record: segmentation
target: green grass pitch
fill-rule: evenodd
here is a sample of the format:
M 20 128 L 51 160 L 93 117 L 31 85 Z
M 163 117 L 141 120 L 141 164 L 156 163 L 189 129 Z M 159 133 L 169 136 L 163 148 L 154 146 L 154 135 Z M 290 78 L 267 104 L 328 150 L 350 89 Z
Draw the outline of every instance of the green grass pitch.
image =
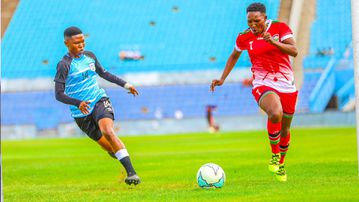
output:
M 293 129 L 290 148 L 287 157 L 287 165 L 288 181 L 284 183 L 277 182 L 274 175 L 267 170 L 267 165 L 270 155 L 267 135 L 265 131 L 220 133 L 216 134 L 201 133 L 164 136 L 148 136 L 126 137 L 121 138 L 126 144 L 136 170 L 143 181 L 141 185 L 129 187 L 123 183 L 124 175 L 124 170 L 117 161 L 112 159 L 87 137 L 72 139 L 43 139 L 16 141 L 2 141 L 3 188 L 5 201 L 342 201 L 359 201 L 359 182 L 357 162 L 356 133 L 354 128 L 326 128 L 322 129 Z M 224 187 L 220 189 L 202 189 L 197 186 L 195 178 L 197 171 L 201 165 L 208 162 L 212 162 L 220 165 L 224 170 L 227 177 Z

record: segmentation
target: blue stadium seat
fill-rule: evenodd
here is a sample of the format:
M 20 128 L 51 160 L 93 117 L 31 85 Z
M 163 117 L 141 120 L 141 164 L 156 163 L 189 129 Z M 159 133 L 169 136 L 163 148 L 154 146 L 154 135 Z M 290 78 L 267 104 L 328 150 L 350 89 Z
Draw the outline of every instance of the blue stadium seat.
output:
M 304 67 L 306 68 L 310 67 L 315 68 L 319 67 L 324 68 L 326 64 L 323 65 L 324 61 L 329 61 L 328 57 L 323 57 L 317 56 L 318 50 L 333 48 L 334 50 L 334 57 L 341 58 L 346 48 L 350 43 L 352 39 L 351 7 L 350 0 L 317 0 L 316 5 L 318 5 L 316 8 L 316 19 L 312 25 L 310 39 L 310 51 L 308 57 L 304 61 Z
M 299 113 L 303 113 L 308 112 L 310 111 L 309 104 L 309 99 L 311 94 L 319 79 L 321 75 L 321 72 L 307 72 L 306 74 L 305 72 L 303 84 L 299 92 L 296 110 Z
M 215 111 L 216 116 L 224 116 L 253 115 L 259 112 L 258 106 L 252 96 L 251 92 L 251 88 L 242 86 L 242 84 L 234 83 L 227 83 L 224 86 L 217 88 L 216 93 L 210 93 L 208 84 L 165 86 L 160 86 L 142 87 L 138 88 L 141 96 L 133 97 L 120 88 L 114 88 L 106 89 L 115 109 L 116 119 L 123 120 L 150 119 L 156 119 L 156 112 L 160 112 L 163 118 L 174 118 L 174 114 L 176 110 L 182 111 L 184 118 L 201 117 L 205 117 L 205 107 L 208 105 L 215 105 L 219 108 Z M 44 129 L 53 128 L 60 123 L 66 123 L 72 121 L 68 107 L 54 100 L 54 95 L 52 90 L 47 92 L 37 92 L 1 93 L 2 106 L 7 106 L 2 108 L 2 124 L 8 125 L 19 124 L 34 124 L 40 129 Z M 300 92 L 297 107 L 298 112 L 309 112 L 309 96 L 320 76 L 318 72 L 306 73 L 302 89 Z
M 116 118 L 122 120 L 145 119 L 156 119 L 155 112 L 160 110 L 163 118 L 174 118 L 174 114 L 176 110 L 181 110 L 185 118 L 198 117 L 205 117 L 205 110 L 207 105 L 217 105 L 218 107 L 216 114 L 220 116 L 237 115 L 245 115 L 258 113 L 257 105 L 251 95 L 251 88 L 244 87 L 240 84 L 233 84 L 229 83 L 219 89 L 218 87 L 216 94 L 210 93 L 208 84 L 169 86 L 143 87 L 138 89 L 141 95 L 135 98 L 119 88 L 107 89 L 107 91 L 115 108 Z M 52 91 L 47 92 L 5 93 L 1 94 L 2 105 L 7 107 L 2 108 L 3 117 L 2 118 L 2 124 L 8 125 L 17 124 L 34 124 L 40 129 L 44 129 L 53 128 L 60 123 L 71 122 L 72 120 L 68 107 L 54 100 L 54 95 Z
M 164 1 L 156 0 L 148 2 L 143 0 L 123 1 L 109 0 L 105 3 L 101 0 L 88 1 L 84 0 L 72 1 L 68 0 L 54 1 L 49 4 L 44 0 L 31 1 L 27 0 L 21 0 L 3 39 L 2 46 L 3 61 L 2 76 L 7 79 L 22 78 L 54 77 L 56 64 L 66 51 L 62 38 L 62 33 L 65 28 L 71 25 L 79 26 L 88 35 L 87 42 L 89 50 L 93 50 L 105 67 L 116 74 L 135 72 L 158 71 L 162 72 L 222 69 L 228 57 L 234 46 L 235 39 L 238 33 L 247 27 L 245 11 L 246 6 L 255 1 L 249 0 L 244 0 L 240 2 L 236 0 L 222 1 L 216 0 L 210 1 L 200 0 L 192 1 L 174 0 Z M 140 87 L 140 97 L 134 98 L 119 88 L 106 89 L 116 110 L 116 119 L 122 120 L 141 119 L 156 119 L 156 112 L 160 111 L 163 118 L 173 118 L 176 110 L 181 110 L 185 118 L 205 116 L 205 105 L 218 105 L 216 116 L 251 115 L 258 113 L 258 107 L 251 94 L 251 89 L 236 83 L 228 83 L 217 90 L 215 94 L 209 93 L 208 84 Z M 1 97 L 3 106 L 8 106 L 2 108 L 3 118 L 1 123 L 7 125 L 18 124 L 34 124 L 40 129 L 54 128 L 60 123 L 72 122 L 67 106 L 55 101 L 53 91 L 44 92 L 29 92 L 3 93 Z M 297 108 L 298 112 L 309 112 L 309 96 L 319 78 L 320 73 L 305 73 L 303 87 L 300 92 Z M 123 49 L 139 49 L 145 56 L 145 61 L 129 62 L 123 62 L 118 59 L 118 52 Z M 278 11 L 280 0 L 259 0 L 267 5 L 269 18 L 276 18 Z M 249 67 L 250 63 L 246 51 L 239 61 L 238 66 Z M 216 57 L 216 62 L 210 62 L 209 57 Z M 175 5 L 179 8 L 177 12 L 171 11 Z M 156 26 L 150 26 L 149 21 L 154 21 Z M 13 113 L 23 111 L 27 113 Z
M 205 0 L 188 1 L 182 0 L 171 0 L 167 1 L 157 0 L 150 1 L 142 0 L 123 1 L 111 0 L 79 0 L 75 1 L 69 0 L 54 1 L 50 3 L 46 0 L 21 0 L 3 38 L 2 45 L 2 78 L 21 78 L 54 77 L 56 64 L 67 51 L 63 43 L 63 30 L 67 27 L 73 25 L 78 26 L 88 35 L 87 42 L 87 48 L 95 53 L 106 68 L 117 74 L 132 72 L 155 71 L 181 71 L 222 68 L 233 48 L 237 34 L 247 28 L 245 8 L 254 0 L 229 0 L 225 2 L 218 0 L 209 1 Z M 125 49 L 138 49 L 145 55 L 145 60 L 138 62 L 119 61 L 118 52 Z M 267 13 L 270 18 L 277 18 L 280 0 L 259 0 L 267 5 Z M 250 63 L 247 55 L 245 53 L 238 62 L 238 66 L 248 67 Z M 209 57 L 216 57 L 216 62 L 210 62 Z M 148 25 L 151 21 L 155 22 L 155 26 Z M 178 7 L 177 11 L 173 12 L 173 7 Z

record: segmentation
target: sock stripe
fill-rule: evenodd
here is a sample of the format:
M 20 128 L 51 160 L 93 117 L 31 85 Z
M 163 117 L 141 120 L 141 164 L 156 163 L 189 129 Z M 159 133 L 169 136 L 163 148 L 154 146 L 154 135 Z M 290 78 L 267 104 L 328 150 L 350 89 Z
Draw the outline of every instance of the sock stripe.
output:
M 271 137 L 276 138 L 280 136 L 280 132 L 278 132 L 273 134 L 269 133 L 268 132 L 269 137 Z
M 281 141 L 279 139 L 277 140 L 270 140 L 270 144 L 277 144 Z
M 281 152 L 282 151 L 284 152 L 288 151 L 288 148 L 279 148 Z
M 286 154 L 288 150 L 289 144 L 284 146 L 283 145 L 279 145 L 279 149 L 281 154 L 283 157 L 283 159 Z
M 279 145 L 280 149 L 285 150 L 287 150 L 289 146 L 289 144 L 287 145 Z
M 269 137 L 270 140 L 274 140 L 275 141 L 280 139 L 280 136 L 279 136 L 275 138 L 271 137 Z
M 285 136 L 280 138 L 282 139 L 281 140 L 279 144 L 279 148 L 281 155 L 280 164 L 284 163 L 285 157 L 288 150 L 290 143 L 289 145 L 290 139 L 290 133 L 288 132 L 289 133 Z

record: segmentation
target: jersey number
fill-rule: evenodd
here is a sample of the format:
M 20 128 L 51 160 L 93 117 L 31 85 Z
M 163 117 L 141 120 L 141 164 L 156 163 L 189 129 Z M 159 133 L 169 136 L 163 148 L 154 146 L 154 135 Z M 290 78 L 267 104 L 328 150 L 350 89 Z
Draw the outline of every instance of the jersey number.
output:
M 89 78 L 88 77 L 88 71 L 82 73 L 83 79 Z
M 253 41 L 251 41 L 249 42 L 250 48 L 250 50 L 253 50 L 253 45 L 252 47 Z

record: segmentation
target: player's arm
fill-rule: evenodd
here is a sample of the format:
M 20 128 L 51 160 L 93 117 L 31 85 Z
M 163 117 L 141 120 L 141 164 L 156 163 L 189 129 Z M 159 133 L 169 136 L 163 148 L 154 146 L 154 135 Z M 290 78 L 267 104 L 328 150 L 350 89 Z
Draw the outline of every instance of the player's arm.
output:
M 273 45 L 283 52 L 293 57 L 295 57 L 298 55 L 298 51 L 296 46 L 295 41 L 292 37 L 286 39 L 281 42 L 279 41 L 275 41 L 272 37 L 270 33 L 266 32 L 263 35 L 263 39 L 269 43 Z
M 55 82 L 55 94 L 56 100 L 57 100 L 65 104 L 73 105 L 79 108 L 80 110 L 83 114 L 87 114 L 89 113 L 88 108 L 89 110 L 89 105 L 87 104 L 91 103 L 87 101 L 83 101 L 67 96 L 64 92 L 65 88 L 65 84 L 60 82 Z
M 133 94 L 135 96 L 139 94 L 135 87 L 129 83 L 118 77 L 105 70 L 97 59 L 95 55 L 91 52 L 87 52 L 95 61 L 96 73 L 102 78 L 108 81 L 116 84 L 124 88 L 129 91 L 129 93 Z
M 107 71 L 106 71 L 100 66 L 96 66 L 96 73 L 101 77 L 108 81 L 116 84 L 124 88 L 129 91 L 129 93 L 133 94 L 134 96 L 138 95 L 138 92 L 135 87 L 131 84 L 116 76 Z
M 224 82 L 227 77 L 230 73 L 237 62 L 242 52 L 243 51 L 239 51 L 236 49 L 235 48 L 231 54 L 228 59 L 224 70 L 220 79 L 218 80 L 213 80 L 211 84 L 211 91 L 213 92 L 216 86 L 221 86 Z

